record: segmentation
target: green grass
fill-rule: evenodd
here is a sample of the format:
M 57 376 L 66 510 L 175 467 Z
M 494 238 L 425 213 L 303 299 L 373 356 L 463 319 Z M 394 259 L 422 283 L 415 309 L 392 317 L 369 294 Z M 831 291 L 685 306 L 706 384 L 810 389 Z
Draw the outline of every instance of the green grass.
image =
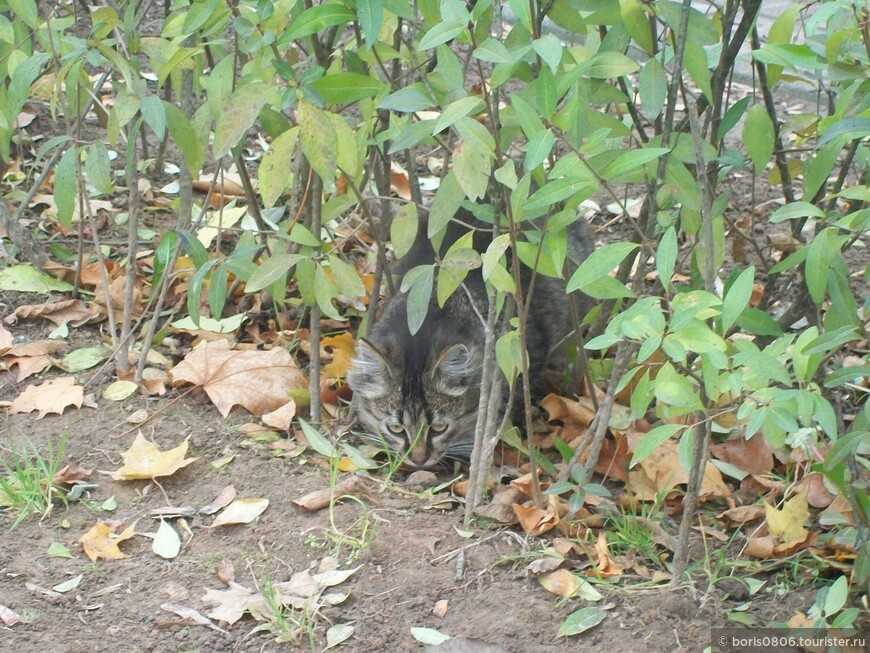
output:
M 17 445 L 10 441 L 0 447 L 0 508 L 16 515 L 9 530 L 14 530 L 25 518 L 32 514 L 41 514 L 43 518 L 49 515 L 55 498 L 65 502 L 64 491 L 54 485 L 54 479 L 61 466 L 67 440 L 67 434 L 65 430 L 55 445 L 49 444 L 43 452 L 24 435 Z

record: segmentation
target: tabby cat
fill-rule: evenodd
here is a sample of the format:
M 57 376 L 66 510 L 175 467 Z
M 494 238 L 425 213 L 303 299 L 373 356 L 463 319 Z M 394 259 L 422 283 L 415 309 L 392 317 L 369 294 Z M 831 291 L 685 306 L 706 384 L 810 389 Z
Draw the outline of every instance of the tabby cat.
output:
M 471 452 L 477 413 L 484 343 L 484 321 L 487 314 L 487 297 L 480 270 L 470 272 L 463 285 L 440 308 L 433 295 L 426 319 L 417 333 L 411 336 L 407 319 L 407 294 L 399 292 L 389 298 L 368 337 L 359 341 L 348 380 L 354 392 L 354 403 L 358 421 L 367 436 L 376 440 L 402 458 L 406 467 L 424 469 L 433 468 L 448 459 L 467 460 Z M 536 389 L 550 354 L 572 329 L 564 281 L 538 274 L 535 280 L 527 323 L 527 347 L 529 352 L 531 389 Z M 588 225 L 580 218 L 568 227 L 568 269 L 569 275 L 594 247 Z M 401 261 L 404 269 L 435 262 L 435 253 L 426 236 L 425 223 L 421 225 L 415 245 Z M 462 210 L 448 230 L 440 251 L 445 251 L 468 227 L 457 228 L 460 222 L 490 229 Z

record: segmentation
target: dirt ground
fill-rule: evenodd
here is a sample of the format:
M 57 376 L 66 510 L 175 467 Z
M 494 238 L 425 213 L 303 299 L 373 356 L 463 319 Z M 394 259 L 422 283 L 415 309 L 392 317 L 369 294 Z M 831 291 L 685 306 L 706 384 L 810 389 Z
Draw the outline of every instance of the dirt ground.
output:
M 547 538 L 531 538 L 517 529 L 476 524 L 471 537 L 462 537 L 462 507 L 405 487 L 400 472 L 386 489 L 374 481 L 361 493 L 366 509 L 354 501 L 337 505 L 332 524 L 328 510 L 308 512 L 291 503 L 308 492 L 329 487 L 329 472 L 317 456 L 277 458 L 262 447 L 253 447 L 237 427 L 251 418 L 238 410 L 224 420 L 203 394 L 189 394 L 179 400 L 135 396 L 117 404 L 101 398 L 109 378 L 104 374 L 86 389 L 96 394 L 98 407 L 67 411 L 61 416 L 5 415 L 1 418 L 4 443 L 21 445 L 26 438 L 43 451 L 66 431 L 68 439 L 63 461 L 95 470 L 116 470 L 137 429 L 124 419 L 141 408 L 153 416 L 141 430 L 162 449 L 172 448 L 189 436 L 190 452 L 198 460 L 161 481 L 162 491 L 148 481 L 117 481 L 95 471 L 88 480 L 98 485 L 79 502 L 59 506 L 43 520 L 34 514 L 12 531 L 12 515 L 0 511 L 0 604 L 16 611 L 23 621 L 10 629 L 0 628 L 0 651 L 49 653 L 227 651 L 322 651 L 330 623 L 351 623 L 356 632 L 335 650 L 367 652 L 412 652 L 425 648 L 411 636 L 411 627 L 430 627 L 454 637 L 476 638 L 496 648 L 459 648 L 467 653 L 489 650 L 520 653 L 606 650 L 610 653 L 700 651 L 709 645 L 711 626 L 729 626 L 728 614 L 747 598 L 729 599 L 723 583 L 712 588 L 700 568 L 694 592 L 639 586 L 642 578 L 626 575 L 598 587 L 609 616 L 599 625 L 576 638 L 557 638 L 558 627 L 568 615 L 587 603 L 580 599 L 562 600 L 543 589 L 528 566 L 551 541 Z M 341 569 L 360 568 L 336 589 L 349 594 L 346 602 L 324 609 L 297 642 L 278 643 L 273 633 L 252 631 L 257 623 L 248 615 L 221 633 L 160 609 L 167 602 L 207 613 L 206 590 L 226 588 L 218 572 L 230 562 L 237 582 L 248 587 L 286 581 L 296 572 L 315 568 L 328 556 L 335 556 Z M 208 528 L 214 517 L 188 516 L 189 535 L 175 522 L 186 544 L 172 561 L 155 556 L 149 539 L 139 535 L 121 544 L 126 560 L 89 562 L 77 540 L 100 519 L 116 519 L 140 533 L 155 532 L 159 523 L 148 511 L 165 505 L 203 507 L 231 483 L 239 497 L 266 497 L 271 505 L 253 524 Z M 796 590 L 793 578 L 785 595 L 774 580 L 752 600 L 748 612 L 764 624 L 783 621 L 812 603 L 817 587 Z M 22 390 L 5 371 L 0 374 L 0 401 L 10 401 Z M 78 330 L 71 338 L 70 349 L 99 341 L 95 328 Z M 367 526 L 364 544 L 342 545 L 334 534 L 352 535 Z M 52 542 L 62 542 L 72 553 L 71 559 L 47 555 Z M 82 574 L 76 589 L 61 594 L 49 589 Z M 208 464 L 231 454 L 236 458 L 221 472 Z M 118 507 L 110 513 L 99 507 L 113 495 Z M 4 314 L 22 298 L 5 296 Z M 663 524 L 674 535 L 675 523 Z M 699 541 L 698 560 L 705 555 Z

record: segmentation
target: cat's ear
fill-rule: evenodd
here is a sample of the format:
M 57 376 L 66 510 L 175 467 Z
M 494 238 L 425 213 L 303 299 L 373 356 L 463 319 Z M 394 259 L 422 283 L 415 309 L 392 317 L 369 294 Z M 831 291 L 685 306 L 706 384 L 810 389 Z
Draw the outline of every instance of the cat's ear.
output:
M 436 358 L 431 373 L 437 384 L 440 391 L 452 395 L 459 396 L 465 393 L 473 383 L 471 377 L 479 370 L 480 364 L 475 348 L 470 348 L 464 344 L 454 344 L 444 349 Z
M 348 381 L 355 394 L 369 399 L 382 396 L 386 393 L 393 370 L 383 353 L 372 343 L 364 339 L 360 339 L 357 344 L 354 358 L 348 373 Z

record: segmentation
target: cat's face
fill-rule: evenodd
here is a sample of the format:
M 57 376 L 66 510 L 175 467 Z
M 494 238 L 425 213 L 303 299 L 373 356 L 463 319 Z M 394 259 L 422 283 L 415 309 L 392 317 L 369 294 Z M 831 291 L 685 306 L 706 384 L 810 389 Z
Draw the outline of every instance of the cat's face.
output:
M 359 419 L 367 434 L 400 457 L 406 466 L 422 469 L 437 466 L 442 460 L 451 458 L 466 459 L 470 456 L 476 419 L 480 368 L 476 354 L 463 344 L 454 344 L 435 351 L 426 351 L 415 357 L 407 348 L 397 347 L 388 342 L 377 344 L 360 340 L 348 379 L 353 390 Z

